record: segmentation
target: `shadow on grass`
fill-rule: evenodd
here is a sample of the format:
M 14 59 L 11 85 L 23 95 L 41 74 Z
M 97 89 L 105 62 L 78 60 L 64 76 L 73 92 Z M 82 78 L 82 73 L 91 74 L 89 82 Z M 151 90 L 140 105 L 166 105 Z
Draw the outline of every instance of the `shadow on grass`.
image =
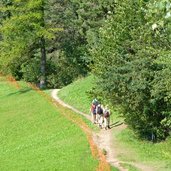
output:
M 110 125 L 110 128 L 116 127 L 122 125 L 124 123 L 122 122 L 118 121 Z
M 7 97 L 15 95 L 19 94 L 18 95 L 26 93 L 32 90 L 32 88 L 24 88 L 19 90 L 18 90 L 14 92 L 10 93 L 6 95 Z

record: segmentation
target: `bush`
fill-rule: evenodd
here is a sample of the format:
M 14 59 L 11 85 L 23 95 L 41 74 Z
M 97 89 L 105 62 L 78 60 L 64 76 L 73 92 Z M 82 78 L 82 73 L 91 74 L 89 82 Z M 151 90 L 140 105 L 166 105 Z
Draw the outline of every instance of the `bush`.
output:
M 168 64 L 169 64 L 170 49 L 168 45 L 169 41 L 169 29 L 167 29 L 167 22 L 163 18 L 163 8 L 160 14 L 152 8 L 159 7 L 153 3 L 144 1 L 117 1 L 114 13 L 108 17 L 103 27 L 99 31 L 99 42 L 92 48 L 91 53 L 95 62 L 92 68 L 93 68 L 94 74 L 99 78 L 97 84 L 97 90 L 101 89 L 104 96 L 110 100 L 112 104 L 121 106 L 124 111 L 125 120 L 130 127 L 141 137 L 150 140 L 156 141 L 165 139 L 169 134 L 171 126 L 170 124 L 171 108 L 170 98 L 171 96 L 170 86 L 171 80 L 171 69 Z M 163 22 L 162 26 L 158 24 L 159 17 Z M 157 28 L 153 28 L 155 22 L 157 22 Z M 163 59 L 169 59 L 165 63 Z

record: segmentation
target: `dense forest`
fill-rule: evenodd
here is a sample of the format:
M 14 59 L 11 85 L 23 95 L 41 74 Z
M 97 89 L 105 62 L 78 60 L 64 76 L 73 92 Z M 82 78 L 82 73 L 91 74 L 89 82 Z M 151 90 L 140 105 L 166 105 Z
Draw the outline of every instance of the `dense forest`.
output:
M 171 4 L 170 0 L 100 0 L 16 0 L 0 0 L 0 71 L 4 74 L 10 74 L 18 80 L 23 80 L 37 84 L 41 88 L 60 88 L 70 83 L 77 78 L 81 76 L 85 76 L 90 72 L 97 77 L 96 85 L 92 91 L 98 98 L 108 100 L 112 106 L 118 106 L 125 118 L 125 122 L 142 138 L 155 141 L 165 140 L 169 135 L 171 127 Z

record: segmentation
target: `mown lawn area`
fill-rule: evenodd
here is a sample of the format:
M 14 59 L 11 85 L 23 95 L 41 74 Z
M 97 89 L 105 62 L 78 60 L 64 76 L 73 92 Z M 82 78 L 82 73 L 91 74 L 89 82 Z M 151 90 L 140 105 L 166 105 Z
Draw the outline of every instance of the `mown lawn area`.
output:
M 87 171 L 95 171 L 99 162 L 92 157 L 90 147 L 85 134 L 81 129 L 63 116 L 54 105 L 24 83 L 20 83 L 21 87 L 19 90 L 13 85 L 11 85 L 1 77 L 0 80 L 0 170 L 3 171 L 48 171 L 80 171 L 78 170 Z

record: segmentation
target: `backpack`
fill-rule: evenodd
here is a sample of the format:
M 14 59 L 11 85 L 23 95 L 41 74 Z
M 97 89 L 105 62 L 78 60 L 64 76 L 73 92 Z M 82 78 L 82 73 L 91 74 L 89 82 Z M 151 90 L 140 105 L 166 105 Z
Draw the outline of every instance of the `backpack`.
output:
M 98 115 L 99 114 L 103 114 L 103 110 L 100 105 L 99 107 L 98 105 L 97 110 Z
M 108 110 L 105 110 L 104 115 L 105 118 L 109 117 L 110 114 Z

